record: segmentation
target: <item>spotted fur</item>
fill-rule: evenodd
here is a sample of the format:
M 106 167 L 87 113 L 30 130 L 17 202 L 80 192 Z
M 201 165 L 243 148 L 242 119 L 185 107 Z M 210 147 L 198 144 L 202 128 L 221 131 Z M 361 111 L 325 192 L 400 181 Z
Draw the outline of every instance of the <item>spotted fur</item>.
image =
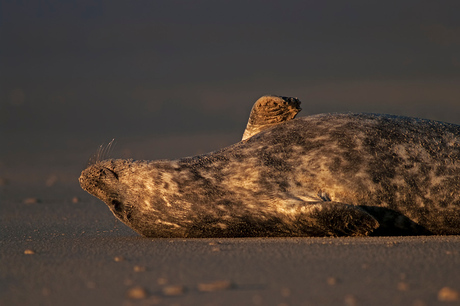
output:
M 117 159 L 98 161 L 83 171 L 80 180 L 82 188 L 104 201 L 119 219 L 142 235 L 150 237 L 236 237 L 259 236 L 350 236 L 379 235 L 460 234 L 460 126 L 452 124 L 413 118 L 371 114 L 324 114 L 291 120 L 267 129 L 246 140 L 212 153 L 177 160 L 139 161 Z

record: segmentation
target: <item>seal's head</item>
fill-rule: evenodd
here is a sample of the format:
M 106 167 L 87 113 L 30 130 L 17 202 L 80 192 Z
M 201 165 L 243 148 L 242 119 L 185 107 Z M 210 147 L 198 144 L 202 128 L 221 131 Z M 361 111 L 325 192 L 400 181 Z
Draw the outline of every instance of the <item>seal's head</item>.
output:
M 252 109 L 247 126 L 242 139 L 245 140 L 262 131 L 279 123 L 293 119 L 301 110 L 300 105 L 300 101 L 296 98 L 271 95 L 263 96 L 256 101 Z
M 124 193 L 120 191 L 123 187 L 123 184 L 120 184 L 117 172 L 121 165 L 119 165 L 122 160 L 105 160 L 103 161 L 98 161 L 93 164 L 89 165 L 86 169 L 82 171 L 79 181 L 81 186 L 84 190 L 105 202 L 113 213 L 123 222 L 127 222 L 129 218 L 128 217 L 129 210 L 124 203 L 122 197 Z

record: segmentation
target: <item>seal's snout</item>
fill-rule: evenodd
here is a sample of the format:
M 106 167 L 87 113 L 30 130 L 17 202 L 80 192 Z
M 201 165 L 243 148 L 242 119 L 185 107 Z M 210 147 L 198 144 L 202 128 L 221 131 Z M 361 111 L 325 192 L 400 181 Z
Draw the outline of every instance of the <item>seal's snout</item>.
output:
M 82 188 L 89 193 L 99 198 L 104 201 L 107 197 L 113 187 L 118 181 L 118 175 L 114 171 L 109 168 L 102 165 L 100 163 L 96 163 L 83 170 L 79 178 L 79 181 Z
M 117 160 L 102 160 L 104 161 L 99 161 L 83 170 L 79 178 L 80 185 L 87 192 L 105 202 L 118 219 L 128 224 L 129 224 L 129 215 L 124 204 L 123 195 L 125 192 L 123 188 L 123 184 L 120 184 L 119 179 L 119 175 L 117 172 Z

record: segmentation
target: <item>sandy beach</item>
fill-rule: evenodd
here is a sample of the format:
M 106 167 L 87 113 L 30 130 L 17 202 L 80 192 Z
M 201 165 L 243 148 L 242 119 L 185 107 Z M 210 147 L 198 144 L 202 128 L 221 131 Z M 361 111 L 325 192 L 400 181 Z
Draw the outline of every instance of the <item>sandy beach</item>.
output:
M 77 204 L 62 200 L 47 205 L 15 203 L 6 208 L 2 207 L 1 275 L 2 291 L 0 301 L 1 305 L 131 305 L 360 305 L 436 305 L 444 303 L 441 290 L 452 287 L 451 300 L 458 302 L 460 255 L 460 237 L 390 237 L 368 238 L 198 239 L 143 239 L 115 220 L 101 204 L 85 197 Z M 210 285 L 208 290 L 199 288 L 206 284 Z M 29 249 L 35 254 L 24 254 Z

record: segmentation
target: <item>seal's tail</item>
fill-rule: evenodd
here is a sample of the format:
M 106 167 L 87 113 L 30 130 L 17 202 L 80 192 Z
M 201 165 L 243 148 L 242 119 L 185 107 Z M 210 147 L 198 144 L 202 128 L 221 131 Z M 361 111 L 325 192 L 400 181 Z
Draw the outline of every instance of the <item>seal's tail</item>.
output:
M 114 146 L 114 140 L 116 139 L 112 139 L 107 145 L 101 144 L 103 145 L 100 145 L 95 154 L 94 154 L 88 159 L 87 166 L 90 166 L 95 164 L 98 162 L 108 158 L 112 150 L 113 144 Z

